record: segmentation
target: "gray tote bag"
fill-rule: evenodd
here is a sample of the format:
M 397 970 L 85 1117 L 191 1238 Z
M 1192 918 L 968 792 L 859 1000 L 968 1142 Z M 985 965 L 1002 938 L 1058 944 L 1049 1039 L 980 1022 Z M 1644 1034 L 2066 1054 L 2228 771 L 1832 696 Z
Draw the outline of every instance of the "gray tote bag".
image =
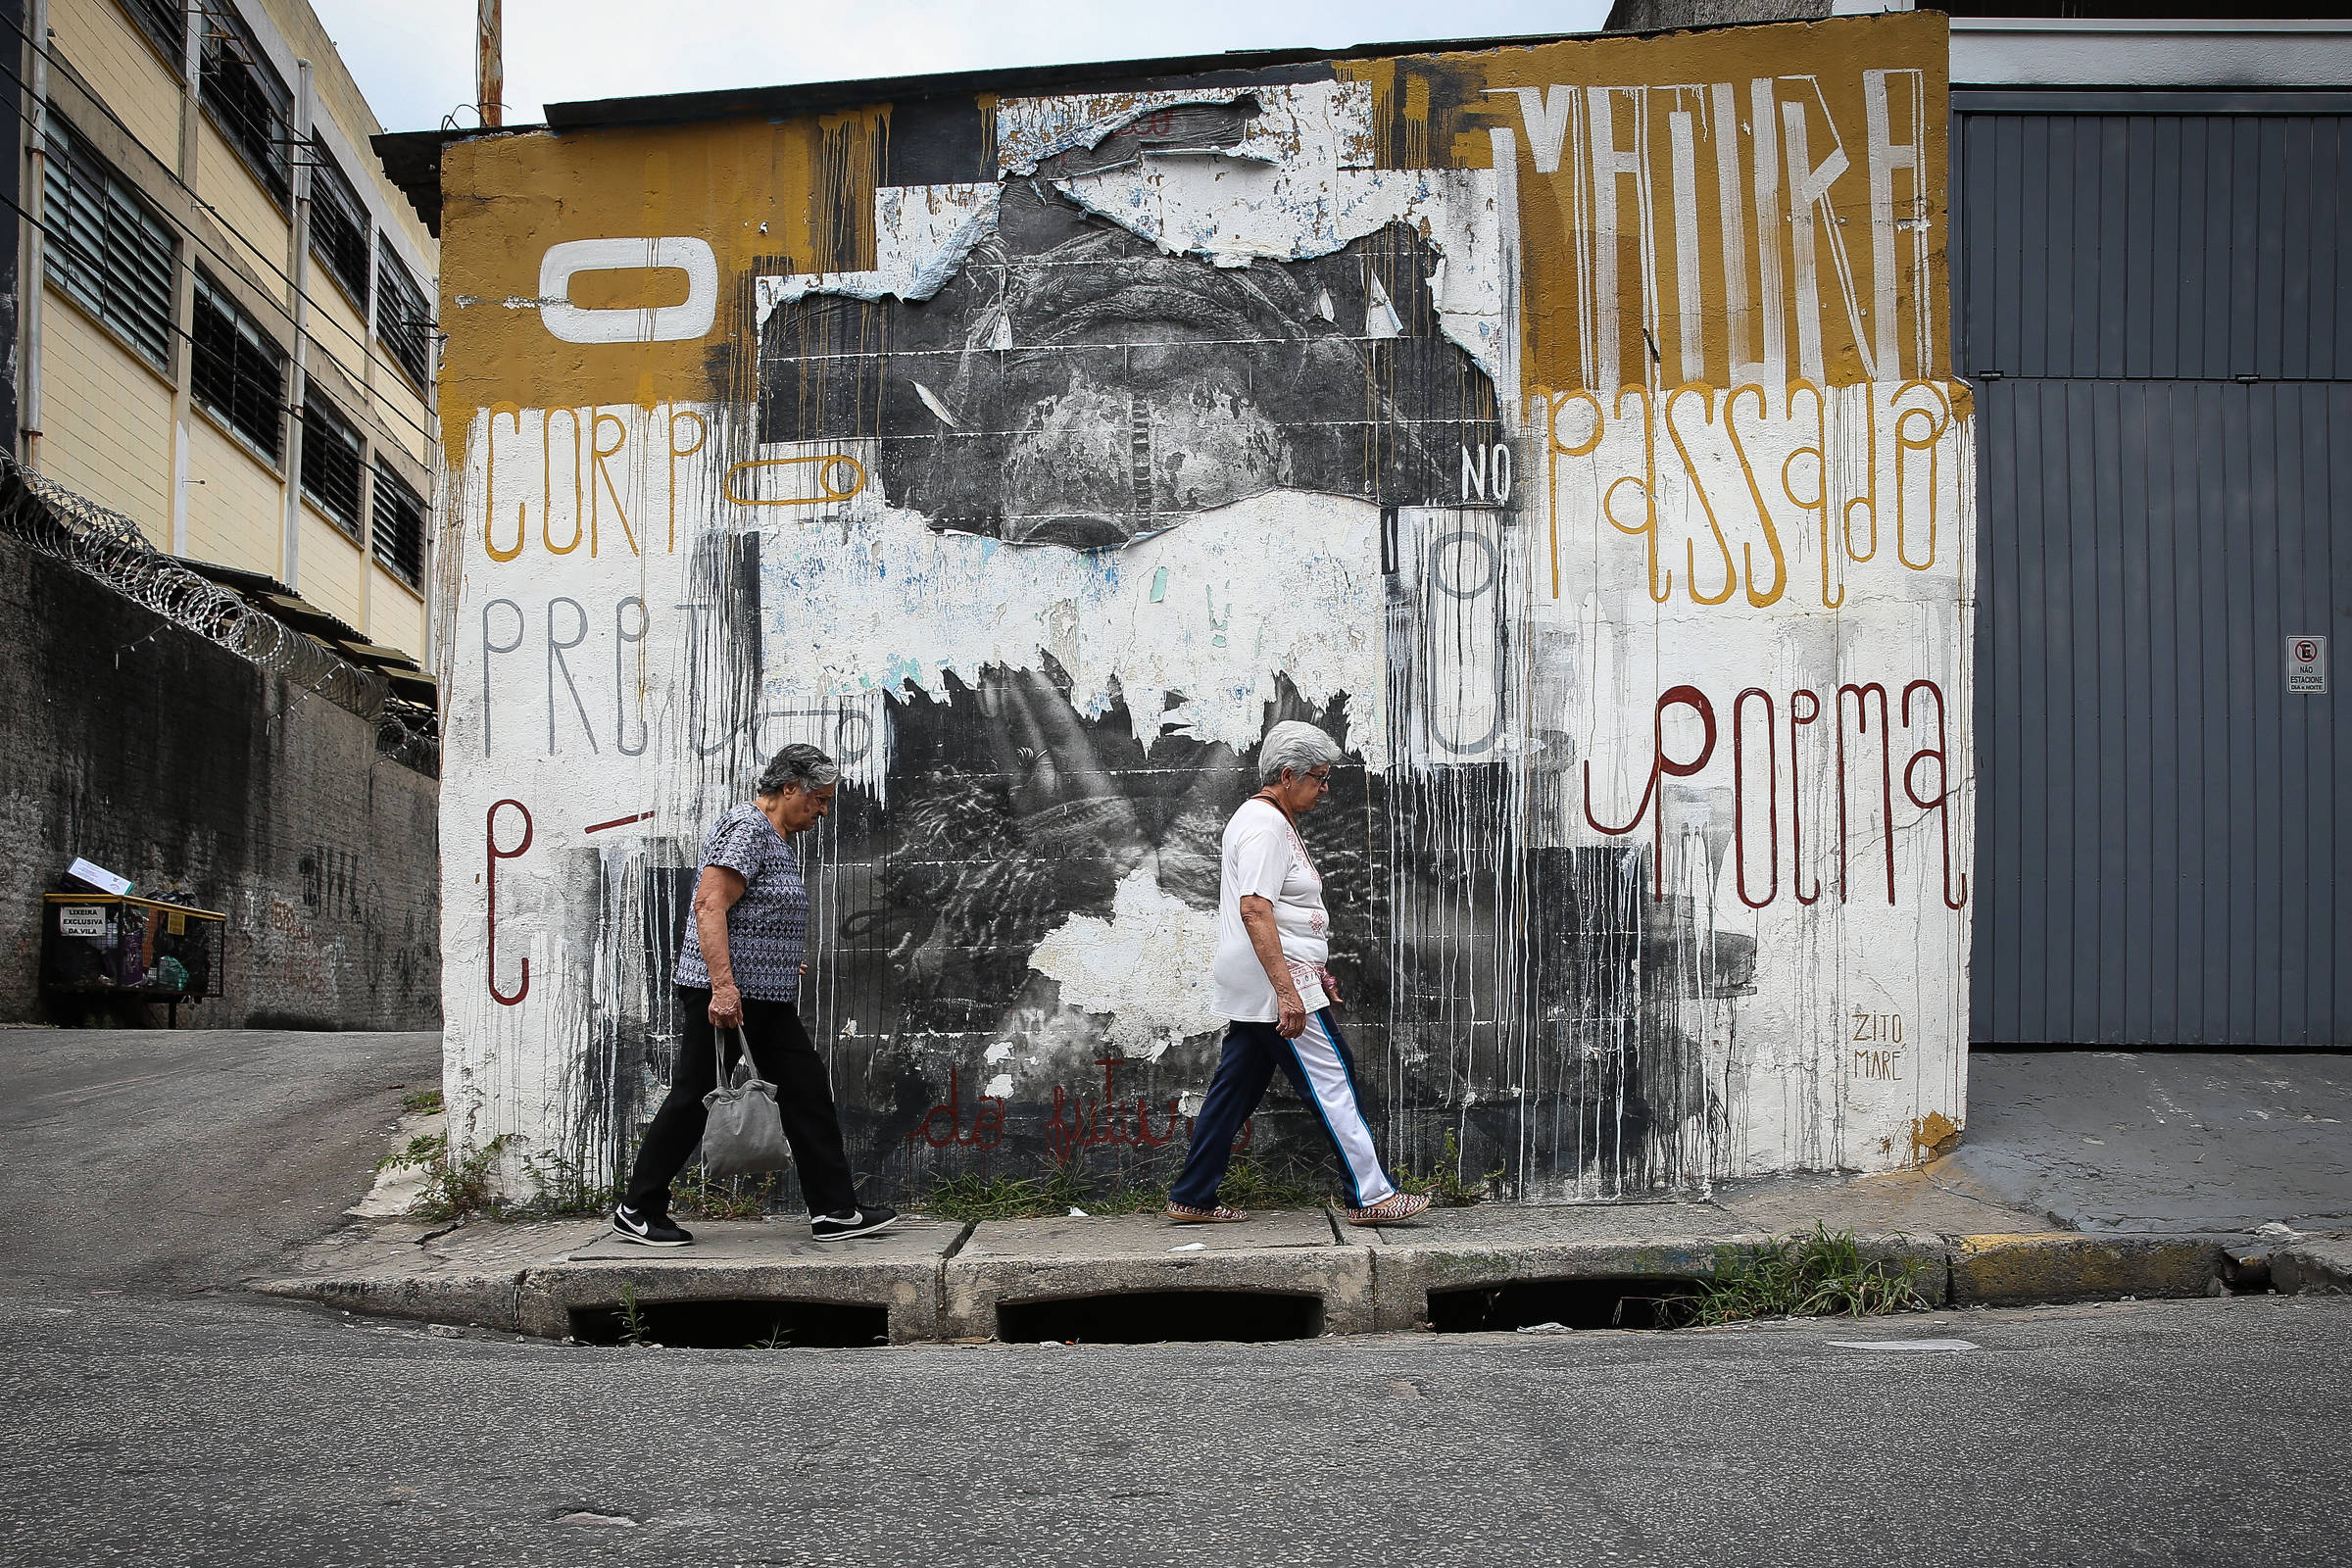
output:
M 791 1157 L 781 1124 L 776 1086 L 760 1078 L 741 1030 L 713 1031 L 717 1087 L 704 1097 L 709 1118 L 701 1147 L 702 1160 L 709 1176 L 715 1179 L 781 1169 L 788 1165 Z M 731 1033 L 740 1050 L 740 1061 L 732 1074 L 727 1070 L 724 1039 Z

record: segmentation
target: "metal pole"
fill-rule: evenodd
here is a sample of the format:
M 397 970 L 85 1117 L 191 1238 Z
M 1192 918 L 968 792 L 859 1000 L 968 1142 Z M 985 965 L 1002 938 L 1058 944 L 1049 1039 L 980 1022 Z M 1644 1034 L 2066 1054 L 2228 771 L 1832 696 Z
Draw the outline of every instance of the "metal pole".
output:
M 189 554 L 191 487 L 205 482 L 193 477 L 190 426 L 193 358 L 192 342 L 187 332 L 175 330 L 171 358 L 173 369 L 172 417 L 173 437 L 171 553 L 179 557 Z M 201 118 L 200 103 L 204 46 L 209 19 L 201 4 L 190 4 L 184 17 L 180 101 L 178 111 L 178 177 L 191 190 L 197 183 Z M 172 318 L 174 324 L 192 321 L 195 262 L 193 243 L 176 246 Z
M 42 414 L 42 318 L 45 288 L 45 236 L 44 223 L 48 119 L 48 39 L 49 0 L 34 0 L 30 27 L 31 57 L 29 82 L 33 111 L 28 166 L 29 177 L 22 204 L 29 220 L 24 302 L 24 389 L 21 417 L 23 462 L 29 470 L 39 471 Z
M 502 0 L 477 0 L 477 111 L 482 126 L 503 126 L 503 46 Z
M 307 398 L 307 355 L 309 303 L 307 289 L 312 196 L 312 63 L 299 58 L 290 163 L 293 217 L 289 272 L 293 296 L 293 330 L 283 542 L 281 548 L 282 577 L 289 588 L 299 593 L 303 461 L 303 411 Z

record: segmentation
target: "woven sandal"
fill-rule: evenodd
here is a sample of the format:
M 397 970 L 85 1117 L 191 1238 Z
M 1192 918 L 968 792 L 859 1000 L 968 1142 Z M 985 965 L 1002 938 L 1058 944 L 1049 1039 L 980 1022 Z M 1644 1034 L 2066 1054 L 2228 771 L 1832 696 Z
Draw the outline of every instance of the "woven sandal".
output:
M 1221 1205 L 1211 1208 L 1201 1208 L 1170 1201 L 1165 1207 L 1165 1215 L 1171 1221 L 1181 1224 L 1233 1223 L 1245 1221 L 1249 1216 L 1241 1210 Z
M 1344 1210 L 1348 1223 L 1354 1226 L 1369 1227 L 1400 1223 L 1420 1215 L 1430 1207 L 1432 1200 L 1429 1196 L 1408 1194 L 1399 1190 L 1378 1203 L 1363 1207 L 1353 1207 Z

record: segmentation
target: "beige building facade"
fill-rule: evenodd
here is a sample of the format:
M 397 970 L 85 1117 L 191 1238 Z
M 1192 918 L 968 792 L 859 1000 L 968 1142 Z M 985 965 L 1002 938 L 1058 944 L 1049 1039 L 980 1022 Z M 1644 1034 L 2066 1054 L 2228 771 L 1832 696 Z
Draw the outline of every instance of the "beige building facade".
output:
M 429 667 L 432 510 L 438 455 L 431 416 L 439 246 L 368 147 L 379 125 L 310 6 L 298 0 L 51 0 L 28 10 L 26 76 L 36 87 L 25 185 L 20 449 L 28 467 L 134 520 L 155 549 L 211 567 L 273 580 L 373 646 Z M 412 674 L 402 694 L 431 700 L 429 679 Z

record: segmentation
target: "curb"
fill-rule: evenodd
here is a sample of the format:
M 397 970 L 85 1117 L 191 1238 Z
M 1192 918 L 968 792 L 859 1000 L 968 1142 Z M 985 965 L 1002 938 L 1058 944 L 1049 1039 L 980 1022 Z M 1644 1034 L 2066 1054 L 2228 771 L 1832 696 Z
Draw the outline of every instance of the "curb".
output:
M 1544 1282 L 1622 1281 L 1630 1285 L 1702 1281 L 1712 1277 L 1721 1255 L 1767 1245 L 1776 1238 L 1762 1233 L 1700 1238 L 1648 1240 L 1640 1243 L 1563 1242 L 1522 1247 L 1493 1246 L 1471 1249 L 1395 1240 L 1404 1233 L 1396 1231 L 1386 1246 L 1366 1250 L 1373 1258 L 1377 1331 L 1399 1332 L 1424 1327 L 1432 1320 L 1432 1297 Z M 1918 1264 L 1917 1289 L 1932 1305 L 1946 1304 L 1949 1271 L 1941 1238 L 1892 1234 L 1856 1237 L 1860 1253 L 1871 1262 L 1913 1261 Z
M 462 1275 L 368 1276 L 349 1278 L 281 1278 L 250 1282 L 249 1290 L 279 1298 L 313 1300 L 350 1312 L 475 1327 L 510 1333 L 524 1333 L 518 1299 L 525 1271 L 517 1270 Z
M 1089 1298 L 1185 1292 L 1311 1297 L 1320 1304 L 1322 1332 L 1337 1335 L 1409 1331 L 1432 1321 L 1432 1297 L 1529 1284 L 1608 1281 L 1634 1285 L 1700 1281 L 1712 1276 L 1718 1257 L 1774 1240 L 1763 1232 L 1624 1241 L 1455 1242 L 1392 1230 L 1381 1246 L 1287 1244 L 1180 1254 L 1069 1255 L 962 1245 L 975 1234 L 968 1226 L 936 1256 L 584 1259 L 486 1270 L 424 1266 L 409 1274 L 376 1265 L 347 1277 L 275 1278 L 252 1283 L 257 1293 L 316 1301 L 352 1312 L 459 1325 L 556 1339 L 570 1334 L 574 1312 L 617 1309 L 625 1290 L 646 1303 L 768 1300 L 862 1306 L 885 1310 L 892 1344 L 998 1337 L 1000 1308 Z M 1921 1294 L 1935 1306 L 1999 1306 L 2096 1299 L 2176 1298 L 2226 1294 L 2232 1237 L 2059 1233 L 1946 1235 L 1885 1233 L 1856 1238 L 1865 1258 L 1914 1262 Z M 2272 1281 L 2281 1294 L 2352 1292 L 2352 1241 L 2307 1238 L 2271 1255 Z
M 937 1261 L 830 1260 L 765 1264 L 670 1261 L 578 1261 L 530 1269 L 521 1274 L 516 1292 L 517 1332 L 558 1340 L 573 1333 L 573 1313 L 618 1309 L 626 1293 L 646 1307 L 704 1301 L 771 1300 L 876 1308 L 886 1311 L 890 1343 L 905 1344 L 939 1339 L 940 1296 Z
M 1949 1305 L 2003 1305 L 2121 1298 L 2176 1298 L 2207 1295 L 2223 1277 L 2226 1238 L 2206 1237 L 2026 1233 L 1951 1237 Z
M 1313 1298 L 1320 1303 L 1321 1333 L 1350 1336 L 1378 1331 L 1375 1265 L 1369 1251 L 1331 1247 L 1316 1250 L 1250 1250 L 1161 1258 L 1118 1257 L 1092 1259 L 1012 1257 L 946 1260 L 941 1267 L 941 1323 L 947 1338 L 999 1338 L 999 1309 L 1068 1299 L 1176 1292 L 1224 1293 Z
M 2279 1294 L 2352 1294 L 2352 1238 L 2304 1238 L 2272 1251 L 2269 1257 L 2271 1281 Z

